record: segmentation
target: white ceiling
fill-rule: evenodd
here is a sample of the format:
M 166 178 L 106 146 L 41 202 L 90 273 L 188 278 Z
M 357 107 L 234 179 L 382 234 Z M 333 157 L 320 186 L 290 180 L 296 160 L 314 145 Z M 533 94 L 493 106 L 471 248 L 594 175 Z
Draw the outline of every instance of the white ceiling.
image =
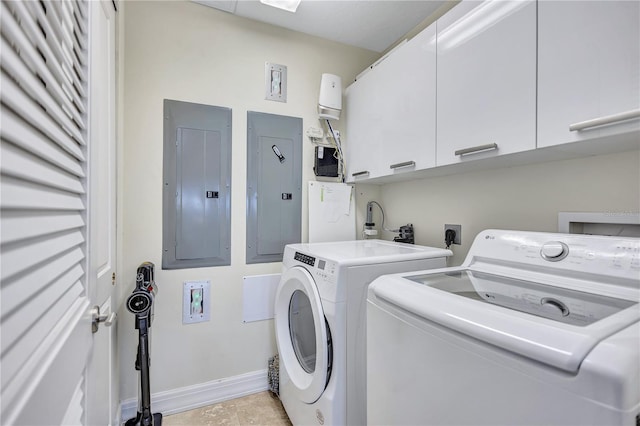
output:
M 191 0 L 198 3 L 228 12 L 243 17 L 263 22 L 346 44 L 371 50 L 377 52 L 383 52 L 426 18 L 433 14 L 446 0 L 302 0 L 295 14 L 265 5 L 256 0 Z

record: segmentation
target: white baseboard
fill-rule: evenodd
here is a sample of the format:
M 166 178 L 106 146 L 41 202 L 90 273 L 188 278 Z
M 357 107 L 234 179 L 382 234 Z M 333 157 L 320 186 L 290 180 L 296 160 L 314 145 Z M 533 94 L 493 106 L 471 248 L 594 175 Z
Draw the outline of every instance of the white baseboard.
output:
M 153 413 L 160 413 L 164 416 L 201 407 L 260 392 L 269 389 L 266 369 L 190 386 L 156 393 L 151 395 L 151 407 Z M 136 416 L 138 405 L 137 399 L 131 399 L 121 402 L 122 422 Z

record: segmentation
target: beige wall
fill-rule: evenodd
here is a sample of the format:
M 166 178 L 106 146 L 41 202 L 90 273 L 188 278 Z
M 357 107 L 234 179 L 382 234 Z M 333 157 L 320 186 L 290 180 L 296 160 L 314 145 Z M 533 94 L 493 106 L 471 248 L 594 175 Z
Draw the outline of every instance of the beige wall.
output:
M 272 320 L 242 324 L 242 276 L 280 272 L 281 263 L 245 265 L 246 112 L 250 110 L 303 118 L 303 129 L 320 126 L 316 111 L 321 73 L 326 72 L 340 75 L 346 83 L 377 58 L 377 53 L 346 46 L 244 19 L 193 3 L 168 1 L 144 2 L 120 2 L 124 9 L 123 131 L 120 204 L 121 208 L 121 293 L 125 295 L 133 288 L 136 267 L 145 260 L 156 263 L 156 279 L 159 288 L 152 331 L 152 392 L 159 392 L 267 368 L 267 358 L 276 352 Z M 233 109 L 232 166 L 232 243 L 231 266 L 167 271 L 161 269 L 162 200 L 163 102 L 164 98 L 228 107 Z M 119 330 L 122 400 L 135 397 L 137 384 L 133 366 L 137 341 L 131 314 L 121 309 Z M 182 325 L 182 281 L 211 280 L 211 318 L 210 322 Z M 266 61 L 288 66 L 288 103 L 264 101 L 264 65 Z M 304 136 L 303 181 L 312 180 L 313 147 Z M 303 240 L 307 235 L 306 183 L 303 187 Z M 343 129 L 343 119 L 336 128 Z
M 280 263 L 245 265 L 246 111 L 254 111 L 302 117 L 304 130 L 311 126 L 319 127 L 316 110 L 321 72 L 340 74 L 346 84 L 379 55 L 237 17 L 190 2 L 121 2 L 124 25 L 121 29 L 123 65 L 121 69 L 121 123 L 119 190 L 119 253 L 120 293 L 125 296 L 132 289 L 136 265 L 146 260 L 156 263 L 156 280 L 159 287 L 152 333 L 152 392 L 160 392 L 266 368 L 267 358 L 276 352 L 272 320 L 242 324 L 242 276 L 280 272 Z M 638 212 L 640 201 L 640 153 L 632 152 L 484 171 L 383 185 L 356 185 L 358 239 L 361 234 L 367 200 L 378 200 L 385 208 L 387 228 L 413 222 L 418 244 L 443 246 L 443 224 L 448 223 L 462 224 L 462 246 L 455 246 L 451 265 L 461 264 L 476 233 L 491 227 L 513 229 L 556 231 L 558 211 Z M 161 270 L 162 188 L 162 102 L 165 98 L 233 108 L 232 171 L 232 266 L 168 271 Z M 119 323 L 121 399 L 128 399 L 136 396 L 137 377 L 133 369 L 136 345 L 132 315 L 121 309 Z M 182 326 L 182 284 L 183 280 L 211 280 L 211 321 Z M 264 62 L 283 64 L 288 66 L 288 103 L 264 101 Z M 303 182 L 312 179 L 313 146 L 304 138 Z M 307 234 L 306 185 L 303 185 L 303 240 Z M 374 209 L 376 223 L 380 225 L 380 213 Z M 385 232 L 381 237 L 388 240 L 394 236 Z M 343 119 L 336 127 L 343 131 Z
M 475 236 L 481 231 L 489 228 L 557 232 L 558 211 L 587 212 L 609 212 L 613 214 L 621 214 L 640 211 L 640 152 L 632 151 L 606 155 L 491 170 L 389 184 L 380 187 L 380 201 L 387 217 L 387 227 L 396 227 L 408 223 L 414 223 L 417 244 L 442 247 L 444 238 L 444 223 L 462 224 L 462 244 L 452 246 L 455 255 L 448 264 L 454 266 L 462 263 Z M 385 233 L 385 240 L 392 236 Z

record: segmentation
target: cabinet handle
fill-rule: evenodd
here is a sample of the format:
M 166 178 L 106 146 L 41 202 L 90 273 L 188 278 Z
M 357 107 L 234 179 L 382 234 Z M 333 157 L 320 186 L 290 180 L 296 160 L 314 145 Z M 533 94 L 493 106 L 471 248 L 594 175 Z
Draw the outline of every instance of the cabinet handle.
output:
M 367 175 L 369 175 L 369 171 L 362 171 L 358 172 L 352 173 L 352 177 L 357 177 Z
M 403 162 L 395 164 L 389 165 L 390 169 L 395 169 L 407 167 L 414 167 L 415 165 L 415 161 L 406 161 L 408 162 Z
M 606 116 L 601 117 L 572 124 L 568 127 L 570 131 L 578 131 L 586 129 L 593 127 L 605 125 L 612 124 L 619 122 L 636 118 L 640 118 L 640 109 L 637 109 Z
M 465 155 L 479 152 L 483 151 L 494 150 L 498 149 L 498 145 L 495 143 L 490 143 L 492 144 L 487 144 L 458 150 L 454 151 L 456 156 L 461 156 Z

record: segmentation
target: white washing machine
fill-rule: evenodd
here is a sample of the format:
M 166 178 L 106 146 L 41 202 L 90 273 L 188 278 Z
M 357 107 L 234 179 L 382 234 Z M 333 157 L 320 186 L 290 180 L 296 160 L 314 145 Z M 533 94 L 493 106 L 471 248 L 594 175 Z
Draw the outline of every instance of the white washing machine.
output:
M 366 289 L 372 280 L 383 274 L 444 267 L 451 252 L 447 250 L 378 240 L 360 240 L 330 243 L 295 244 L 286 246 L 283 261 L 283 273 L 275 297 L 275 319 L 276 339 L 280 356 L 280 398 L 293 425 L 366 425 L 366 330 L 365 326 L 366 308 Z
M 369 286 L 367 311 L 368 351 L 367 403 L 369 424 L 459 425 L 637 425 L 640 421 L 640 239 L 489 230 L 477 236 L 464 263 L 460 267 L 380 277 Z

